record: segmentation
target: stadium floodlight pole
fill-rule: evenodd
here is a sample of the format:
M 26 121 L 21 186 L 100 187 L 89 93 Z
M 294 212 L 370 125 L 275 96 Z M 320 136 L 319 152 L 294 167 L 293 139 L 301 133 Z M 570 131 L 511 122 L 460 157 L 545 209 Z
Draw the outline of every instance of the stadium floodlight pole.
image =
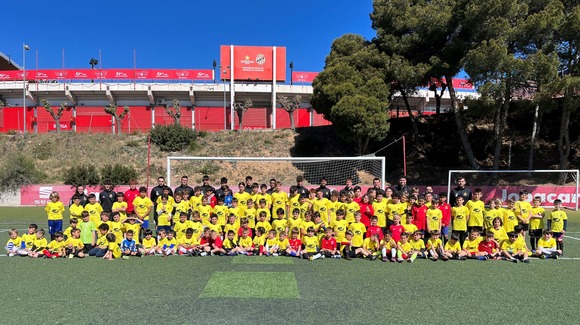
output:
M 217 64 L 216 60 L 214 59 L 212 63 L 213 67 L 213 74 L 214 84 L 217 83 L 216 80 L 216 74 L 215 72 Z
M 23 43 L 23 120 L 24 118 L 23 127 L 23 134 L 27 134 L 27 125 L 26 118 L 27 120 L 26 103 L 26 67 L 25 69 L 26 61 L 26 51 L 30 50 L 30 47 L 25 43 Z
M 235 97 L 234 80 L 234 72 L 235 68 L 234 63 L 234 45 L 231 45 L 230 48 L 230 102 L 230 113 L 231 111 L 230 120 L 230 124 L 231 122 L 230 128 L 232 131 L 235 130 L 235 113 L 234 106 L 235 102 L 234 101 Z
M 227 120 L 226 101 L 226 87 L 225 78 L 223 77 L 221 77 L 223 89 L 223 99 L 224 119 L 224 130 L 227 130 Z M 230 66 L 227 66 L 222 70 L 223 67 L 220 65 L 219 67 L 221 74 L 222 72 L 225 77 L 225 75 Z
M 291 85 L 293 85 L 293 70 L 294 64 L 293 66 L 293 61 L 290 61 L 289 67 L 291 71 Z

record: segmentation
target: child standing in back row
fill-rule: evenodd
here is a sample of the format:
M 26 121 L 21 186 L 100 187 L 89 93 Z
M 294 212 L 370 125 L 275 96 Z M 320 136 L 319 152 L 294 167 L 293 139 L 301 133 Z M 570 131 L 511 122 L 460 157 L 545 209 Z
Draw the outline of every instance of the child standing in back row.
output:
M 48 221 L 49 233 L 51 237 L 51 240 L 54 240 L 56 232 L 62 232 L 62 226 L 63 214 L 65 210 L 63 205 L 60 201 L 60 197 L 58 192 L 54 191 L 49 196 L 50 200 L 45 207 L 46 212 L 48 217 Z
M 563 237 L 566 231 L 567 225 L 567 214 L 563 211 L 561 206 L 562 202 L 559 198 L 554 201 L 554 209 L 550 214 L 548 218 L 548 228 L 553 234 L 553 236 L 556 241 L 558 250 L 562 251 L 563 256 Z

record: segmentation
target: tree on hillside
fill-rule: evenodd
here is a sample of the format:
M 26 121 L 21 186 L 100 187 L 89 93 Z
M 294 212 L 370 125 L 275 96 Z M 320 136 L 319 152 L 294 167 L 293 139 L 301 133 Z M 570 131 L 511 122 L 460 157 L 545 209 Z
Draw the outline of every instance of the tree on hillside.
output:
M 181 107 L 180 103 L 178 99 L 173 99 L 172 104 L 171 106 L 165 105 L 164 104 L 164 108 L 167 114 L 174 119 L 174 124 L 179 125 L 180 125 L 180 118 L 182 114 L 181 111 Z
M 234 102 L 234 111 L 237 113 L 238 117 L 238 129 L 239 131 L 243 130 L 243 117 L 245 113 L 249 108 L 253 106 L 253 103 L 251 99 L 247 98 L 242 102 Z
M 388 115 L 388 109 L 389 87 L 385 81 L 384 58 L 377 49 L 375 45 L 367 41 L 360 35 L 346 34 L 334 41 L 331 47 L 331 51 L 326 60 L 326 64 L 323 70 L 315 79 L 313 83 L 313 95 L 311 99 L 312 108 L 332 122 L 333 128 L 343 140 L 357 144 L 359 154 L 365 154 L 371 140 L 380 141 L 385 138 L 389 130 Z
M 458 133 L 471 168 L 478 170 L 479 166 L 476 160 L 465 127 L 462 109 L 458 102 L 453 83 L 453 78 L 462 70 L 461 61 L 468 49 L 473 26 L 463 24 L 464 11 L 470 1 L 464 0 L 415 1 L 403 0 L 373 0 L 373 13 L 371 14 L 372 26 L 377 32 L 376 42 L 381 52 L 390 57 L 399 56 L 408 61 L 410 66 L 423 68 L 424 73 L 417 84 L 413 85 L 409 84 L 408 87 L 423 87 L 429 84 L 433 78 L 437 80 L 444 80 L 450 97 L 452 111 L 454 115 Z
M 125 105 L 122 112 L 118 114 L 117 111 L 117 105 L 113 105 L 109 104 L 111 105 L 107 105 L 104 109 L 106 113 L 111 115 L 114 118 L 115 122 L 117 131 L 117 135 L 119 135 L 123 132 L 121 130 L 122 128 L 122 122 L 123 118 L 130 112 L 129 106 Z
M 550 57 L 549 53 L 553 48 L 549 40 L 553 38 L 552 33 L 540 33 L 541 29 L 537 26 L 546 26 L 551 20 L 553 8 L 545 8 L 543 4 L 539 3 L 535 6 L 530 6 L 526 3 L 516 0 L 490 0 L 470 5 L 467 16 L 471 25 L 487 27 L 478 29 L 473 36 L 474 47 L 469 51 L 463 60 L 465 69 L 477 86 L 483 101 L 493 102 L 495 111 L 494 126 L 494 136 L 493 169 L 498 170 L 508 113 L 510 106 L 530 89 L 537 88 L 546 78 L 555 77 L 557 69 L 557 61 L 554 56 Z
M 297 95 L 292 98 L 292 100 L 289 100 L 287 96 L 278 95 L 278 101 L 283 109 L 287 112 L 288 112 L 292 131 L 293 130 L 295 130 L 295 125 L 293 113 L 300 107 L 302 100 L 302 99 L 301 95 Z
M 558 146 L 560 162 L 559 169 L 566 169 L 570 152 L 570 142 L 569 129 L 571 113 L 577 111 L 580 103 L 580 26 L 580 5 L 579 1 L 567 0 L 562 0 L 563 8 L 562 14 L 563 18 L 557 29 L 557 51 L 560 64 L 560 71 L 561 77 L 548 86 L 552 91 L 554 97 L 563 97 L 559 104 L 562 112 L 561 115 L 560 130 Z
M 60 119 L 68 103 L 67 102 L 63 102 L 59 108 L 55 111 L 53 107 L 50 105 L 46 99 L 44 99 L 40 101 L 43 105 L 45 109 L 51 116 L 54 119 L 55 123 L 56 133 L 60 133 L 61 129 L 60 124 Z

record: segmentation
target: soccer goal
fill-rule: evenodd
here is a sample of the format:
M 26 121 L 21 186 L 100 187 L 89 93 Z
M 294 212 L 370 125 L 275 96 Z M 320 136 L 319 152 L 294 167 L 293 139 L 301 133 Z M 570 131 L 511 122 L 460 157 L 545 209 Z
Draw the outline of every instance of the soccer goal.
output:
M 192 184 L 199 184 L 203 175 L 208 175 L 213 185 L 220 185 L 220 177 L 227 177 L 231 188 L 236 182 L 244 181 L 246 176 L 251 176 L 255 182 L 268 184 L 269 180 L 273 178 L 280 181 L 285 185 L 291 185 L 296 184 L 296 176 L 303 175 L 305 179 L 304 186 L 318 185 L 322 178 L 326 179 L 329 187 L 342 188 L 348 178 L 352 179 L 354 184 L 361 186 L 372 186 L 373 178 L 379 178 L 385 185 L 385 157 L 364 156 L 358 157 L 186 157 L 169 156 L 167 160 L 167 184 L 175 185 L 179 184 L 179 180 L 182 175 L 188 175 Z
M 579 187 L 579 170 L 449 170 L 447 189 L 448 195 L 456 185 L 458 178 L 464 177 L 467 183 L 466 187 L 470 188 L 472 191 L 476 188 L 481 188 L 483 193 L 483 198 L 485 202 L 493 198 L 500 198 L 504 201 L 508 199 L 519 200 L 519 192 L 524 189 L 530 193 L 527 200 L 531 201 L 535 197 L 541 197 L 543 207 L 553 207 L 554 200 L 559 199 L 562 201 L 562 206 L 578 211 Z

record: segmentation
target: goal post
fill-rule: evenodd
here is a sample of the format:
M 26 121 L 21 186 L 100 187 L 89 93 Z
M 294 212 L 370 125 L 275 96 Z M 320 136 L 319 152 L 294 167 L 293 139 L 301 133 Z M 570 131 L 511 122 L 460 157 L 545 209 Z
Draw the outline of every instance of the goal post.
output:
M 519 191 L 523 189 L 527 190 L 530 194 L 528 200 L 531 200 L 538 195 L 542 201 L 542 206 L 547 207 L 553 207 L 554 200 L 558 199 L 562 200 L 563 207 L 578 211 L 579 189 L 579 178 L 580 174 L 579 170 L 449 170 L 448 176 L 447 191 L 448 197 L 455 185 L 456 181 L 459 177 L 465 178 L 469 187 L 472 191 L 476 188 L 481 188 L 483 193 L 483 198 L 487 203 L 487 200 L 494 197 L 498 197 L 504 200 L 511 199 L 519 200 Z
M 193 183 L 197 183 L 204 175 L 208 175 L 214 186 L 219 183 L 221 177 L 229 178 L 230 188 L 235 183 L 244 180 L 247 175 L 252 176 L 255 181 L 267 184 L 271 178 L 282 181 L 283 185 L 292 185 L 296 183 L 296 176 L 303 175 L 305 179 L 305 185 L 314 185 L 318 186 L 321 178 L 326 178 L 329 187 L 344 186 L 347 178 L 353 179 L 353 184 L 372 186 L 373 178 L 379 178 L 384 187 L 385 181 L 385 169 L 386 164 L 385 157 L 366 156 L 354 157 L 201 157 L 179 156 L 167 156 L 167 185 L 172 186 L 179 185 L 179 177 L 187 174 Z

